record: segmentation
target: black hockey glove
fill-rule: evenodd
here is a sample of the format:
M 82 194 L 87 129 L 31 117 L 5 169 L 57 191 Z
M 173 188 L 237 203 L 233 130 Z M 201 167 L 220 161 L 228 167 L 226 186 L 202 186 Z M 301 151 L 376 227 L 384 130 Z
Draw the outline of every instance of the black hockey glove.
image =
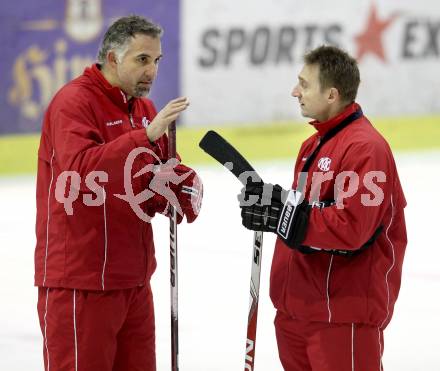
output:
M 276 185 L 259 183 L 248 183 L 242 190 L 238 197 L 241 209 L 242 224 L 248 229 L 256 231 L 267 231 L 276 233 L 289 247 L 296 248 L 300 246 L 305 237 L 308 223 L 308 219 L 311 207 L 307 203 L 303 201 L 301 193 L 294 190 L 285 190 L 277 184 Z

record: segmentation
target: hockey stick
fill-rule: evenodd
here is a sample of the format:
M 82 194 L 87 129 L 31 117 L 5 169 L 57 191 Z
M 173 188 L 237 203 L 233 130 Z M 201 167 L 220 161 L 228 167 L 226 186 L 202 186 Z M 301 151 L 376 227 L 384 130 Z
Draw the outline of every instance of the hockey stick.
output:
M 177 212 L 175 207 L 170 205 L 170 210 L 171 214 L 169 218 L 170 220 L 170 286 L 171 308 L 171 367 L 172 371 L 176 371 L 179 369 L 178 358 L 179 351 L 178 346 L 178 265 L 177 234 Z M 176 124 L 174 120 L 168 127 L 168 158 L 176 158 Z
M 213 131 L 208 131 L 202 139 L 199 145 L 202 149 L 228 169 L 245 185 L 249 177 L 252 177 L 252 181 L 257 182 L 262 182 L 262 179 L 248 162 L 236 149 L 217 133 Z M 258 311 L 259 293 L 263 239 L 263 232 L 254 232 L 252 264 L 250 286 L 250 296 L 245 357 L 245 366 L 244 370 L 250 371 L 254 370 L 257 323 Z

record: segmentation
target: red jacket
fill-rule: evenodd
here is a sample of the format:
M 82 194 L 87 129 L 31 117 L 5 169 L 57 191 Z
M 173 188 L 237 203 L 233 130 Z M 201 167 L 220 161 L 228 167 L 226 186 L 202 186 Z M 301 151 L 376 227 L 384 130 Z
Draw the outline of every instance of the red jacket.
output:
M 303 244 L 324 249 L 311 254 L 305 254 L 287 247 L 281 240 L 277 239 L 272 265 L 270 294 L 275 307 L 296 318 L 311 321 L 346 323 L 360 323 L 385 328 L 391 318 L 400 287 L 402 264 L 407 241 L 404 214 L 406 203 L 400 183 L 392 153 L 386 141 L 373 127 L 365 116 L 361 115 L 322 146 L 308 172 L 306 200 L 336 200 L 340 204 L 322 208 L 312 208 L 307 231 Z M 302 144 L 296 163 L 293 190 L 297 187 L 298 175 L 306 159 L 313 151 L 321 137 L 360 107 L 352 103 L 344 112 L 329 121 L 321 123 L 312 122 L 317 132 Z M 341 185 L 335 187 L 335 178 L 343 171 L 353 171 L 358 175 L 359 187 L 355 188 L 351 197 L 341 198 Z M 351 257 L 332 255 L 324 250 L 357 250 L 369 240 L 379 226 L 383 228 L 373 245 Z M 317 177 L 327 174 L 329 180 L 323 181 L 320 191 L 315 182 L 313 187 L 315 196 L 310 196 L 313 174 Z M 372 171 L 383 172 L 385 179 L 370 177 Z M 378 201 L 376 206 L 364 206 L 368 200 Z M 347 190 L 348 184 L 346 180 L 343 190 Z M 379 202 L 381 192 L 384 200 Z
M 167 139 L 165 135 L 153 144 L 149 142 L 144 126 L 155 117 L 156 111 L 151 101 L 147 99 L 133 98 L 128 102 L 125 94 L 118 88 L 111 86 L 102 75 L 97 66 L 85 69 L 84 74 L 63 87 L 52 100 L 45 114 L 38 156 L 36 237 L 37 241 L 35 256 L 35 285 L 40 286 L 100 290 L 128 288 L 143 284 L 149 279 L 156 267 L 152 227 L 137 216 L 127 201 L 113 195 L 126 195 L 124 185 L 124 165 L 130 152 L 137 147 L 145 147 L 162 159 L 167 158 Z M 144 153 L 135 159 L 132 169 L 132 175 L 149 163 L 155 163 L 155 155 Z M 57 201 L 55 190 L 59 192 L 58 199 L 76 190 L 78 196 L 72 205 L 72 216 L 66 212 L 64 203 Z M 59 183 L 59 175 L 64 171 L 73 171 L 79 174 L 80 188 L 74 186 L 73 178 L 69 178 L 65 189 Z M 132 186 L 135 196 L 147 187 L 147 176 L 132 178 Z M 104 171 L 109 178 L 95 179 L 96 184 L 94 188 L 86 184 L 86 177 L 93 171 Z M 84 202 L 84 197 L 96 200 L 99 195 L 103 201 L 100 206 L 87 206 Z M 145 211 L 149 206 L 147 201 L 142 206 Z

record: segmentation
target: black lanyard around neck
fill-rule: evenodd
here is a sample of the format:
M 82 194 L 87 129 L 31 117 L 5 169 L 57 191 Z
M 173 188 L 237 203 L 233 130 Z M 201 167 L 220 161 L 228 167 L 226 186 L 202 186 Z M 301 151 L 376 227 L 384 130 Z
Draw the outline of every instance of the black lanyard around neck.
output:
M 306 174 L 310 168 L 311 165 L 318 153 L 322 146 L 348 125 L 362 116 L 362 111 L 359 109 L 348 116 L 339 124 L 333 128 L 328 131 L 321 139 L 318 145 L 308 157 L 301 171 L 300 176 L 297 187 L 298 190 L 301 190 L 303 188 L 303 184 L 306 179 Z

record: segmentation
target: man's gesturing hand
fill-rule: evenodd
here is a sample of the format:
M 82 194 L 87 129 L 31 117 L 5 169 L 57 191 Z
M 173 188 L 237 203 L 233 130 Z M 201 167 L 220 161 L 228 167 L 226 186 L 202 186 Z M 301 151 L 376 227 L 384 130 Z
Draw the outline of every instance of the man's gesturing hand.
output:
M 185 97 L 180 97 L 170 101 L 156 116 L 147 128 L 147 135 L 150 141 L 153 142 L 162 136 L 167 129 L 167 128 L 173 121 L 177 119 L 181 112 L 182 112 L 187 108 L 189 104 L 189 100 Z

